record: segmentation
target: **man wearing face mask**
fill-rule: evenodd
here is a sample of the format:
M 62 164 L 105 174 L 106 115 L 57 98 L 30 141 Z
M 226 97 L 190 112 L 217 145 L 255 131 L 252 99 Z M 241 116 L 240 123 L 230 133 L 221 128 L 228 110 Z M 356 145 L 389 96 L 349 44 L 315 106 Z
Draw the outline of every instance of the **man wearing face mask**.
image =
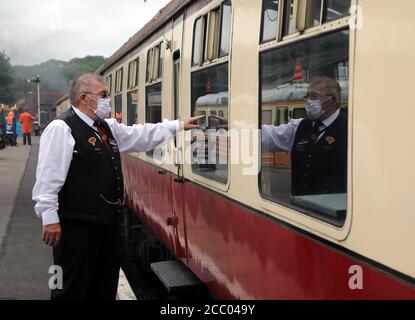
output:
M 43 231 L 42 236 L 45 243 L 53 247 L 54 264 L 61 267 L 63 272 L 63 289 L 54 289 L 51 296 L 52 300 L 73 299 L 97 299 L 114 300 L 116 296 L 120 263 L 120 247 L 121 243 L 118 225 L 122 206 L 124 202 L 123 179 L 121 167 L 120 153 L 150 151 L 182 129 L 187 130 L 197 128 L 196 122 L 200 117 L 191 118 L 181 122 L 177 120 L 163 123 L 127 126 L 109 118 L 111 113 L 111 101 L 106 83 L 101 76 L 94 74 L 85 74 L 74 79 L 70 93 L 72 108 L 65 112 L 57 119 L 48 124 L 41 137 L 38 163 L 33 196 L 36 214 L 43 219 Z
M 305 106 L 308 119 L 293 119 L 288 123 L 277 127 L 268 125 L 262 125 L 262 151 L 279 152 L 291 152 L 292 196 L 341 193 L 346 193 L 347 185 L 347 118 L 340 113 L 340 87 L 336 80 L 326 77 L 316 77 L 311 81 L 308 94 L 305 98 Z

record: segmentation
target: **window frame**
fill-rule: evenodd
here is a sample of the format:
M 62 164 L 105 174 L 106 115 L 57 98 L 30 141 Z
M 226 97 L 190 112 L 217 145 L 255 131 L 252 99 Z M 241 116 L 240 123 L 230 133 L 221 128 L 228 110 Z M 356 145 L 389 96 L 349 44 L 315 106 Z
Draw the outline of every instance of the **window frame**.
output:
M 270 211 L 276 206 L 294 213 L 296 217 L 306 217 L 317 221 L 320 225 L 325 224 L 332 228 L 339 230 L 350 227 L 350 217 L 352 214 L 352 209 L 349 205 L 349 201 L 352 191 L 352 187 L 349 183 L 350 167 L 350 147 L 352 143 L 350 128 L 349 124 L 352 118 L 348 117 L 348 127 L 347 164 L 347 188 L 346 193 L 347 203 L 347 207 L 344 220 L 340 223 L 333 219 L 328 218 L 322 214 L 316 213 L 310 214 L 310 210 L 304 209 L 293 204 L 286 203 L 269 197 L 263 193 L 261 185 L 261 171 L 258 175 L 257 184 L 258 191 L 265 208 Z M 262 85 L 261 81 L 262 77 L 262 68 L 260 64 L 261 58 L 260 59 L 261 54 L 274 50 L 281 49 L 285 47 L 294 45 L 298 43 L 344 31 L 349 31 L 349 58 L 348 62 L 349 88 L 348 113 L 350 114 L 351 105 L 350 92 L 352 89 L 352 79 L 350 76 L 352 72 L 351 68 L 353 57 L 350 52 L 353 44 L 352 38 L 353 34 L 351 29 L 347 26 L 336 23 L 335 27 L 325 31 L 315 32 L 312 34 L 306 34 L 294 41 L 286 41 L 275 46 L 267 46 L 259 51 L 259 84 L 258 107 L 258 128 L 261 128 L 262 122 L 262 102 L 261 91 Z M 287 110 L 293 114 L 294 110 Z M 261 164 L 261 157 L 259 161 Z
M 231 0 L 223 0 L 221 3 L 212 8 L 195 18 L 193 25 L 192 46 L 192 57 L 191 66 L 192 70 L 196 68 L 201 67 L 219 62 L 220 63 L 226 61 L 229 57 L 231 53 L 232 43 L 232 22 L 233 6 Z M 231 12 L 231 21 L 229 31 L 229 53 L 222 55 L 220 54 L 223 25 L 223 8 L 224 4 L 230 2 Z M 201 19 L 201 43 L 199 44 L 200 52 L 199 63 L 194 63 L 195 53 L 195 44 L 196 32 L 195 32 L 197 24 Z
M 146 84 L 151 84 L 162 80 L 164 68 L 165 58 L 165 54 L 166 48 L 164 39 L 156 45 L 147 50 L 146 73 Z
M 123 90 L 123 67 L 121 67 L 116 71 L 115 76 L 115 89 L 114 94 L 116 95 L 122 92 Z
M 230 63 L 229 61 L 218 60 L 208 65 L 204 65 L 202 68 L 192 69 L 190 75 L 190 86 L 191 88 L 190 93 L 192 96 L 192 77 L 194 73 L 202 72 L 203 70 L 210 69 L 223 65 L 227 64 L 228 79 L 227 83 L 228 89 L 227 115 L 229 126 L 227 130 L 227 175 L 226 180 L 218 178 L 215 178 L 208 174 L 201 172 L 195 171 L 193 168 L 193 163 L 191 166 L 191 171 L 194 176 L 196 181 L 198 180 L 208 185 L 217 184 L 221 189 L 229 187 L 230 179 L 230 138 L 229 134 L 230 126 L 231 122 L 229 121 L 230 117 L 230 104 L 231 106 L 230 97 L 230 82 L 231 76 Z M 196 107 L 191 105 L 191 115 Z M 206 110 L 206 115 L 210 114 Z M 191 159 L 193 159 L 193 155 L 191 155 Z
M 327 0 L 322 0 L 320 12 L 320 23 L 316 26 L 306 27 L 306 12 L 308 5 L 308 1 L 314 1 L 312 0 L 294 0 L 293 16 L 294 24 L 297 30 L 298 31 L 285 35 L 284 27 L 286 19 L 286 5 L 292 0 L 280 0 L 279 3 L 278 12 L 277 37 L 266 41 L 262 41 L 263 27 L 264 29 L 263 2 L 261 6 L 261 23 L 259 39 L 260 48 L 269 45 L 273 45 L 292 40 L 310 33 L 327 31 L 333 28 L 347 26 L 350 18 L 350 14 L 331 21 L 325 21 L 325 17 L 327 9 Z M 298 30 L 297 27 L 300 22 L 305 27 Z M 349 0 L 351 1 L 350 5 L 352 6 L 355 0 Z

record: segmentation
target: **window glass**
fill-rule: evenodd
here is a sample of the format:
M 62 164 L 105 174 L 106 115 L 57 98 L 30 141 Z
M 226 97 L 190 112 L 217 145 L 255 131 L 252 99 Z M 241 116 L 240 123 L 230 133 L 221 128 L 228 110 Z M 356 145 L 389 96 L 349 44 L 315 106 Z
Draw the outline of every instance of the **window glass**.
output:
M 159 46 L 159 61 L 158 74 L 158 78 L 161 78 L 163 74 L 163 64 L 165 52 L 165 45 L 163 41 Z
M 138 59 L 134 62 L 136 63 L 135 72 L 136 72 L 135 75 L 135 86 L 138 86 L 139 82 L 139 62 L 140 60 Z
M 231 18 L 231 0 L 224 2 L 222 6 L 222 17 L 221 28 L 220 49 L 219 55 L 220 57 L 225 56 L 230 53 L 229 52 L 230 40 Z
M 264 197 L 336 225 L 343 225 L 346 213 L 347 173 L 347 128 L 349 31 L 340 31 L 264 52 L 260 55 L 261 79 L 262 151 L 262 165 L 259 179 L 261 192 Z M 271 106 L 283 105 L 281 112 L 288 107 L 288 124 L 269 125 L 269 116 L 263 115 Z M 322 123 L 310 120 L 306 115 L 304 96 L 312 100 L 317 115 L 321 114 L 314 100 L 319 100 L 326 113 Z
M 192 167 L 193 171 L 199 174 L 221 182 L 226 184 L 228 175 L 228 140 L 227 136 L 228 120 L 228 63 L 223 64 L 192 73 L 192 112 L 193 116 L 206 115 L 200 122 L 201 129 L 193 131 L 192 158 Z
M 149 123 L 157 123 L 161 122 L 161 114 L 162 100 L 161 87 L 161 83 L 160 83 L 153 85 L 146 88 L 146 122 Z
M 284 35 L 286 36 L 297 32 L 298 30 L 293 26 L 294 12 L 294 0 L 286 0 L 284 3 Z
M 138 116 L 137 112 L 138 98 L 138 91 L 132 91 L 127 94 L 127 125 L 130 126 L 137 123 Z
M 308 1 L 307 5 L 306 18 L 306 28 L 308 28 L 321 25 L 320 24 L 321 16 L 321 10 L 322 0 L 311 0 L 313 1 Z
M 146 82 L 150 82 L 151 80 L 151 75 L 152 71 L 151 66 L 152 54 L 152 50 L 154 49 L 149 49 L 147 55 L 147 63 L 146 78 Z
M 203 28 L 202 21 L 203 23 L 202 17 L 196 20 L 194 29 L 193 44 L 193 55 L 192 64 L 193 66 L 198 65 L 199 65 L 201 61 L 202 45 L 202 36 Z
M 266 42 L 271 40 L 275 40 L 277 35 L 278 21 L 278 12 L 279 0 L 263 0 L 262 27 L 261 42 Z
M 116 96 L 115 97 L 115 116 L 116 120 L 120 123 L 122 123 L 122 95 L 118 95 Z
M 350 8 L 351 4 L 351 0 L 327 0 L 325 16 L 325 21 L 323 22 L 328 22 L 342 18 L 348 15 L 349 13 Z
M 162 89 L 161 82 L 153 85 L 146 88 L 146 123 L 157 123 L 162 122 Z M 146 153 L 148 156 L 153 157 L 153 150 Z

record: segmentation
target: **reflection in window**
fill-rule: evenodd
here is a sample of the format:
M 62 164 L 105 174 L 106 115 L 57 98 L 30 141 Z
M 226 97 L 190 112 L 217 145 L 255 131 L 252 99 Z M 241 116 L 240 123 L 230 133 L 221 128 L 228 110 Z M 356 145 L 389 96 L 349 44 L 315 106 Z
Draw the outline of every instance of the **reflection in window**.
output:
M 349 13 L 350 8 L 351 4 L 351 0 L 327 0 L 326 9 L 325 21 L 323 22 L 328 22 L 342 18 L 348 15 Z
M 219 56 L 221 57 L 226 55 L 229 54 L 230 39 L 231 17 L 231 0 L 224 2 L 222 6 L 222 20 L 221 25 L 222 27 L 220 41 L 220 49 Z
M 138 115 L 137 115 L 138 95 L 138 91 L 131 91 L 133 92 L 128 92 L 127 97 L 127 125 L 130 126 L 137 123 L 137 119 Z
M 193 137 L 192 152 L 192 171 L 223 183 L 227 183 L 228 173 L 228 139 L 227 135 L 228 121 L 228 63 L 223 64 L 192 73 L 192 112 L 193 116 L 206 115 L 199 123 L 201 130 L 196 130 L 192 133 Z
M 275 40 L 277 35 L 278 21 L 278 12 L 279 0 L 263 0 L 263 5 L 262 20 L 263 18 L 262 26 L 261 43 L 273 40 Z
M 116 120 L 120 123 L 122 123 L 122 94 L 115 96 L 115 116 Z
M 349 31 L 340 31 L 264 52 L 260 55 L 261 72 L 262 155 L 261 160 L 262 165 L 259 179 L 261 192 L 264 197 L 336 225 L 343 225 L 346 212 L 347 172 L 347 119 L 348 89 Z M 306 116 L 304 96 L 312 92 L 323 104 L 324 108 L 331 107 L 331 116 L 326 126 L 310 120 Z M 280 114 L 274 126 L 269 126 L 271 116 L 263 113 L 270 111 Z M 281 116 L 288 109 L 288 123 L 285 124 Z M 319 77 L 318 82 L 314 82 L 310 89 L 310 81 Z

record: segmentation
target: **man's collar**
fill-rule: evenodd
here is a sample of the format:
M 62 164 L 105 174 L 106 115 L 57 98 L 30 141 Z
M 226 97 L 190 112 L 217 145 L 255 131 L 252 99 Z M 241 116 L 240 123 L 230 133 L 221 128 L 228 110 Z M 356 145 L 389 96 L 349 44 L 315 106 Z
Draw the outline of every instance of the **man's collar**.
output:
M 325 127 L 329 127 L 338 117 L 340 113 L 340 109 L 338 109 L 334 114 L 324 120 L 322 120 L 322 124 L 323 123 Z
M 76 114 L 87 124 L 91 127 L 93 127 L 95 121 L 89 117 L 89 116 L 82 112 L 77 108 L 74 106 L 72 106 L 73 109 Z

